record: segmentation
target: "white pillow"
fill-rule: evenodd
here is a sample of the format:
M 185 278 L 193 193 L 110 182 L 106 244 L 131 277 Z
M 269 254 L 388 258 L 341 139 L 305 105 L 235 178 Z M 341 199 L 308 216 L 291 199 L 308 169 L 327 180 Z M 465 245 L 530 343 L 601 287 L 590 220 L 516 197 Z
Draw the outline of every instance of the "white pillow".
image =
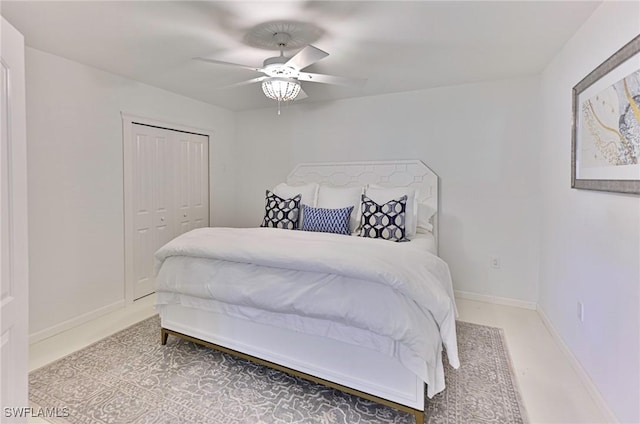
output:
M 417 222 L 417 232 L 421 233 L 428 232 L 433 232 L 433 225 L 431 219 L 437 212 L 435 208 L 428 204 L 424 202 L 418 202 L 417 207 L 418 205 Z
M 301 194 L 301 203 L 312 207 L 316 207 L 318 187 L 318 183 L 311 183 L 303 185 L 290 185 L 286 183 L 280 183 L 271 191 L 275 194 L 280 197 L 287 199 L 292 198 L 298 194 Z
M 371 184 L 365 188 L 365 193 L 370 199 L 379 204 L 383 204 L 391 200 L 400 198 L 405 195 L 407 195 L 405 229 L 407 238 L 409 238 L 415 235 L 417 230 L 417 192 L 414 188 L 404 187 L 383 187 Z
M 318 190 L 317 207 L 321 208 L 334 209 L 352 206 L 354 207 L 351 213 L 349 224 L 350 231 L 353 233 L 359 225 L 361 196 L 363 192 L 363 187 L 335 187 L 324 185 L 320 185 Z

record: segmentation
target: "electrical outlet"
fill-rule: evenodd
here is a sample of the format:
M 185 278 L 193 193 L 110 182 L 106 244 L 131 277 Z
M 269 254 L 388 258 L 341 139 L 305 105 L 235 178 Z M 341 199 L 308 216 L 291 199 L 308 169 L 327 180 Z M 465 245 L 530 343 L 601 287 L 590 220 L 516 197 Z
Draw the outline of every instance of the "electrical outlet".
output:
M 491 268 L 498 269 L 502 268 L 501 267 L 501 263 L 500 258 L 496 256 L 492 256 L 490 259 L 490 264 Z
M 580 322 L 584 322 L 584 306 L 582 302 L 578 301 L 577 304 L 577 316 Z

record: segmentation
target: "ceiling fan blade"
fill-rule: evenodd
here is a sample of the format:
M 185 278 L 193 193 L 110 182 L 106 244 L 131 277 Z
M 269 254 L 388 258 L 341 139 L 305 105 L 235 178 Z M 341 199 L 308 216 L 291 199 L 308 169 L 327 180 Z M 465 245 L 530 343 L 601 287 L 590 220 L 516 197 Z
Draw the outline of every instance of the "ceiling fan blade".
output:
M 302 100 L 309 97 L 308 96 L 302 89 L 301 89 L 295 99 L 296 101 L 298 100 Z
M 308 45 L 305 47 L 286 62 L 285 66 L 290 66 L 297 70 L 305 68 L 329 55 L 329 54 L 311 45 Z
M 261 72 L 262 68 L 259 68 L 246 65 L 239 64 L 228 62 L 200 57 L 197 57 L 193 59 L 195 60 L 217 64 L 242 68 L 251 70 Z
M 347 86 L 351 86 L 362 87 L 366 81 L 366 79 L 345 77 L 322 74 L 311 73 L 301 72 L 298 76 L 298 80 L 313 82 Z
M 255 83 L 259 83 L 268 78 L 268 76 L 263 76 L 259 77 L 244 81 L 224 86 L 220 87 L 216 87 L 219 89 L 236 88 L 235 87 L 243 86 Z

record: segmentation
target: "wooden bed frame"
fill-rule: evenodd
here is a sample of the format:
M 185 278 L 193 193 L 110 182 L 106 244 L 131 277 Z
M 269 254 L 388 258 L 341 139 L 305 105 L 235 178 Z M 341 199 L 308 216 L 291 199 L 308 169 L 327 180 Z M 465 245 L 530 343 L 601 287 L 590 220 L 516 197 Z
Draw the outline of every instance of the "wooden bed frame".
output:
M 396 359 L 372 350 L 332 339 L 293 331 L 229 316 L 211 311 L 177 305 L 162 305 L 159 309 L 161 320 L 161 343 L 165 345 L 169 334 L 210 347 L 229 354 L 392 407 L 413 414 L 418 424 L 424 424 L 424 407 L 425 385 L 422 379 L 406 368 Z M 337 186 L 362 186 L 366 184 L 377 184 L 390 187 L 414 187 L 419 190 L 419 199 L 438 210 L 438 176 L 419 160 L 395 161 L 300 164 L 287 177 L 288 184 L 300 184 L 315 182 Z M 436 247 L 438 230 L 436 213 L 433 219 Z

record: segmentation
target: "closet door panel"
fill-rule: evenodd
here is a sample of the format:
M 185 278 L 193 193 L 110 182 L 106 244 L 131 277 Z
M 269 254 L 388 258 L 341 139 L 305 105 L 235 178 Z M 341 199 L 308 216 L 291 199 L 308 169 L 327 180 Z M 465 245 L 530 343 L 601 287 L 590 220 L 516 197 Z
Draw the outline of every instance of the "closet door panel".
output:
M 208 161 L 208 137 L 199 135 L 183 133 L 178 133 L 176 137 L 177 153 L 177 176 L 176 180 L 177 196 L 176 194 L 178 208 L 176 218 L 178 235 L 196 228 L 209 226 Z
M 186 133 L 175 133 L 176 141 L 175 145 L 178 151 L 176 157 L 177 161 L 176 164 L 177 210 L 175 220 L 177 224 L 177 235 L 184 233 L 192 229 L 191 223 L 190 192 L 190 149 L 190 135 Z
M 208 172 L 208 137 L 197 135 L 191 135 L 190 146 L 190 162 L 191 168 L 189 175 L 191 181 L 190 188 L 190 203 L 192 228 L 198 228 L 208 226 L 209 211 L 208 182 L 209 177 Z
M 172 186 L 173 170 L 173 155 L 171 142 L 170 138 L 165 130 L 158 130 L 159 134 L 156 137 L 156 153 L 153 163 L 153 172 L 154 176 L 153 185 L 154 201 L 153 205 L 154 213 L 155 240 L 154 251 L 169 241 L 174 237 L 173 218 L 175 209 Z
M 153 194 L 151 189 L 153 185 L 152 168 L 153 156 L 155 153 L 154 141 L 150 135 L 136 132 L 134 138 L 135 142 L 133 159 L 134 187 L 134 203 L 135 225 L 136 230 L 144 230 L 151 227 L 153 202 Z
M 130 178 L 125 178 L 131 191 L 127 216 L 133 226 L 127 226 L 127 254 L 126 264 L 127 292 L 134 300 L 147 295 L 155 291 L 154 253 L 162 246 L 177 236 L 192 229 L 209 225 L 208 137 L 146 125 L 131 123 L 132 128 L 131 149 L 125 149 Z
M 154 219 L 153 194 L 154 180 L 154 159 L 157 149 L 157 143 L 153 134 L 144 127 L 134 126 L 133 172 L 134 194 L 133 198 L 134 210 L 134 231 L 133 244 L 134 266 L 134 297 L 138 298 L 145 295 L 154 282 L 153 275 L 153 259 L 149 254 L 155 244 L 154 239 Z
M 133 160 L 134 187 L 135 233 L 133 241 L 134 245 L 134 299 L 145 296 L 153 292 L 155 283 L 154 268 L 154 256 L 155 251 L 174 237 L 173 218 L 175 211 L 172 185 L 172 179 L 174 174 L 172 145 L 169 131 L 157 128 L 141 125 L 134 125 L 134 138 L 135 142 Z

